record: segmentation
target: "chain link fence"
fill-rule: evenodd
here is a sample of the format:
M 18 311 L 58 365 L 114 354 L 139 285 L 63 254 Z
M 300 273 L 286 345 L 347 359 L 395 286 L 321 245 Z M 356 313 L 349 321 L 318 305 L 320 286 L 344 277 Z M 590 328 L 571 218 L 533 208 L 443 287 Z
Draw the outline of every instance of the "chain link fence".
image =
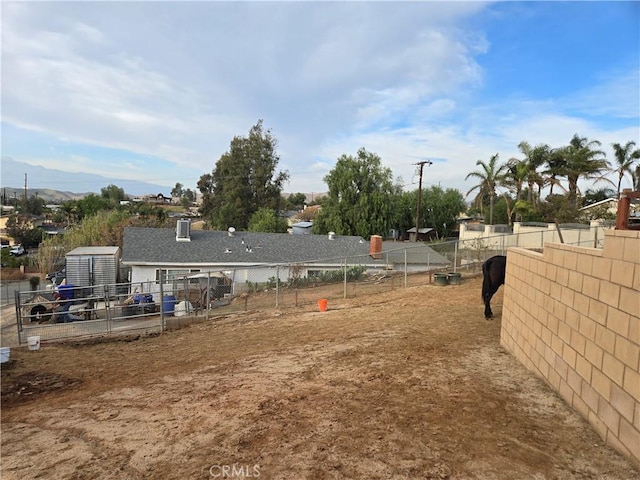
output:
M 320 308 L 319 301 L 335 304 L 342 299 L 383 294 L 394 290 L 432 283 L 442 273 L 456 284 L 462 275 L 481 271 L 481 264 L 491 256 L 504 253 L 511 246 L 524 246 L 541 251 L 545 242 L 551 238 L 547 231 L 516 235 L 498 235 L 451 241 L 386 244 L 382 253 L 340 259 L 336 258 L 291 264 L 258 265 L 214 271 L 203 271 L 160 276 L 156 281 L 108 285 L 81 286 L 65 285 L 34 291 L 15 291 L 14 296 L 19 344 L 28 343 L 28 338 L 35 336 L 48 340 L 139 331 L 158 332 L 177 324 L 223 316 L 239 312 L 269 309 L 299 309 L 306 310 Z M 579 231 L 573 244 L 593 245 L 594 239 Z

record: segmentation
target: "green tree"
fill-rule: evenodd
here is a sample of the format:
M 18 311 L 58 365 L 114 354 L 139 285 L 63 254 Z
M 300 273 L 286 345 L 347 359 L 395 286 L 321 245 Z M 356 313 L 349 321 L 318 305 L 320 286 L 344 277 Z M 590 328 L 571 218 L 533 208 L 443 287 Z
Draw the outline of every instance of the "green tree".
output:
M 604 187 L 599 189 L 586 189 L 583 199 L 583 206 L 591 205 L 598 202 L 614 197 L 617 193 L 613 189 Z
M 182 198 L 187 200 L 188 202 L 192 203 L 196 201 L 196 194 L 197 193 L 192 190 L 187 188 L 188 189 L 183 190 L 183 193 Z
M 471 172 L 467 175 L 465 179 L 474 178 L 479 180 L 479 183 L 467 192 L 466 196 L 477 190 L 476 196 L 473 203 L 480 204 L 484 204 L 484 201 L 487 197 L 489 201 L 489 224 L 493 224 L 493 212 L 495 200 L 497 193 L 497 188 L 504 180 L 504 172 L 506 168 L 505 164 L 498 164 L 499 155 L 497 153 L 490 158 L 488 164 L 481 160 L 477 160 L 476 165 L 482 167 L 482 169 Z
M 266 208 L 261 208 L 253 214 L 249 223 L 248 230 L 254 232 L 279 233 L 286 233 L 288 228 L 287 222 L 284 218 L 277 215 L 277 212 L 272 209 Z
M 45 208 L 46 202 L 41 198 L 36 195 L 32 195 L 26 199 L 23 199 L 18 202 L 18 211 L 22 214 L 28 214 L 36 216 L 39 216 L 43 214 Z
M 548 163 L 551 152 L 550 146 L 542 144 L 532 147 L 527 141 L 521 141 L 518 147 L 524 156 L 523 162 L 526 164 L 526 173 L 524 179 L 528 187 L 527 194 L 527 201 L 535 208 L 539 198 L 540 193 L 546 181 L 540 170 Z M 534 186 L 538 186 L 538 191 L 535 190 Z M 521 199 L 518 196 L 516 200 Z
M 291 194 L 287 199 L 288 203 L 293 207 L 298 209 L 303 207 L 306 202 L 306 195 L 303 193 L 294 193 L 296 194 Z
M 401 192 L 401 185 L 394 184 L 391 169 L 382 166 L 380 156 L 360 148 L 355 156 L 343 154 L 337 161 L 335 166 L 324 179 L 329 191 L 327 196 L 322 199 L 320 211 L 314 220 L 313 233 L 326 234 L 331 231 L 341 235 L 357 235 L 367 238 L 374 234 L 385 235 L 396 222 L 397 207 Z
M 609 163 L 606 161 L 604 152 L 596 149 L 602 144 L 596 140 L 589 141 L 587 137 L 581 137 L 577 134 L 575 134 L 568 145 L 562 149 L 563 163 L 561 170 L 566 178 L 568 185 L 568 201 L 574 208 L 578 207 L 579 203 L 580 190 L 578 184 L 579 178 L 590 179 L 598 179 L 602 178 L 602 172 L 609 167 Z
M 77 200 L 70 200 L 60 203 L 59 210 L 62 214 L 67 225 L 68 226 L 74 223 L 79 219 L 80 215 L 80 210 L 79 205 Z
M 184 190 L 183 186 L 182 184 L 178 182 L 171 191 L 171 196 L 174 197 L 178 198 L 182 198 Z
M 515 199 L 521 199 L 524 185 L 529 176 L 530 167 L 527 161 L 513 158 L 506 163 L 504 177 L 502 184 L 510 191 L 515 194 Z
M 107 200 L 112 207 L 119 206 L 120 202 L 126 200 L 126 195 L 123 189 L 113 184 L 111 184 L 106 187 L 101 188 L 101 197 Z
M 506 192 L 504 192 L 497 196 L 494 203 L 494 212 L 493 216 L 494 224 L 512 224 L 512 220 L 515 210 L 515 200 Z
M 435 229 L 437 238 L 445 238 L 453 236 L 457 226 L 458 215 L 466 210 L 466 205 L 462 193 L 455 189 L 448 189 L 444 190 L 439 186 L 431 186 L 423 191 L 421 197 L 421 206 L 420 210 L 422 218 L 420 224 L 430 226 Z
M 16 244 L 22 244 L 25 248 L 36 247 L 42 239 L 43 233 L 42 229 L 33 226 L 32 216 L 19 214 L 11 214 L 7 220 L 6 227 L 6 232 L 9 237 L 13 238 Z
M 618 176 L 617 189 L 617 196 L 620 196 L 622 180 L 626 174 L 629 174 L 633 180 L 633 168 L 640 158 L 640 149 L 634 148 L 637 143 L 630 141 L 623 146 L 618 143 L 613 143 L 612 145 L 615 157 L 615 166 L 609 169 L 609 173 L 614 173 Z
M 548 155 L 546 163 L 546 168 L 542 171 L 542 176 L 550 188 L 549 195 L 553 195 L 553 189 L 557 186 L 566 192 L 566 190 L 561 184 L 560 179 L 563 175 L 565 170 L 564 147 L 553 149 L 551 149 Z
M 545 202 L 540 205 L 541 220 L 545 222 L 550 223 L 557 221 L 560 223 L 572 223 L 577 222 L 580 216 L 579 208 L 571 201 L 569 195 L 561 195 L 556 194 L 552 195 L 548 195 Z
M 109 199 L 92 193 L 90 193 L 83 198 L 77 201 L 78 209 L 78 216 L 80 220 L 94 215 L 103 210 L 107 210 L 111 209 L 112 205 Z
M 230 150 L 222 155 L 211 174 L 202 175 L 197 185 L 203 196 L 203 202 L 200 212 L 202 216 L 208 219 L 214 228 L 225 229 L 232 226 L 240 230 L 247 228 L 251 217 L 257 210 L 263 207 L 279 210 L 283 185 L 289 178 L 288 172 L 275 172 L 280 159 L 276 151 L 277 141 L 270 131 L 263 129 L 262 120 L 250 129 L 249 137 L 236 137 L 231 141 Z

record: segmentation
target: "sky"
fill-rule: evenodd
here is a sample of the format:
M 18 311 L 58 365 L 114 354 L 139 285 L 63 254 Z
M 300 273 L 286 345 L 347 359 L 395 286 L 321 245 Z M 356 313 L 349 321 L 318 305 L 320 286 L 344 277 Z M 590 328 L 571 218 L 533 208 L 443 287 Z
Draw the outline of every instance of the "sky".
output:
M 460 2 L 294 1 L 104 2 L 1 2 L 1 157 L 60 170 L 98 174 L 117 179 L 141 180 L 171 188 L 177 183 L 196 191 L 199 176 L 211 172 L 235 136 L 246 136 L 259 119 L 277 140 L 278 170 L 290 173 L 284 192 L 325 192 L 324 179 L 341 155 L 355 155 L 360 147 L 378 155 L 406 191 L 418 189 L 418 162 L 432 161 L 423 171 L 422 187 L 437 185 L 467 193 L 478 181 L 464 178 L 497 152 L 501 161 L 523 157 L 517 146 L 524 139 L 532 145 L 544 143 L 554 148 L 568 144 L 574 134 L 600 141 L 608 159 L 613 162 L 612 143 L 640 142 L 640 2 Z M 47 179 L 30 178 L 33 188 L 83 191 L 79 185 L 46 185 Z M 632 187 L 630 178 L 621 186 Z

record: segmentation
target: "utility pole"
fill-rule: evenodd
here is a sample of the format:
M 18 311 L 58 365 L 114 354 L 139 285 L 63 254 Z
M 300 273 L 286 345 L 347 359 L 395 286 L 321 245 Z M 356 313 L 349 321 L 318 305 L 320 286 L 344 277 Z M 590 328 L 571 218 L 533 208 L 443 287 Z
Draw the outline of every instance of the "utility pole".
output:
M 25 173 L 24 176 L 24 198 L 26 204 L 27 196 L 27 173 Z
M 423 169 L 425 164 L 431 165 L 433 161 L 427 160 L 423 161 L 414 164 L 419 166 L 419 185 L 417 199 L 416 227 L 415 239 L 413 240 L 417 242 L 419 233 L 420 213 L 421 195 L 422 185 Z

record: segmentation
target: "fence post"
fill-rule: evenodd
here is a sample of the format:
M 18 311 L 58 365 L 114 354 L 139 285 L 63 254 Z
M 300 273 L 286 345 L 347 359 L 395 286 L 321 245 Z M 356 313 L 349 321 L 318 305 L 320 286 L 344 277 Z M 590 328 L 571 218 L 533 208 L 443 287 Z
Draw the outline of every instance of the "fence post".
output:
M 164 287 L 164 280 L 163 269 L 159 269 L 159 280 L 160 302 L 161 300 L 160 309 L 161 331 L 165 331 L 165 316 Z
M 408 286 L 408 272 L 407 253 L 407 249 L 405 246 L 404 253 L 404 285 L 406 289 Z
M 16 311 L 17 330 L 18 338 L 18 342 L 20 346 L 22 343 L 22 329 L 23 331 L 22 322 L 22 310 L 20 300 L 20 294 L 19 290 L 14 290 L 14 303 Z
M 454 273 L 457 272 L 457 265 L 458 247 L 458 243 L 457 240 L 454 244 L 454 266 L 453 271 Z
M 106 327 L 107 333 L 111 333 L 111 312 L 109 299 L 109 295 L 108 286 L 104 285 L 104 289 L 103 293 L 105 300 L 105 307 Z
M 346 299 L 347 297 L 347 258 L 345 258 L 344 261 L 344 285 L 343 298 Z
M 277 265 L 276 268 L 276 284 L 275 307 L 278 308 L 279 304 L 279 283 L 280 285 L 279 276 L 279 265 Z
M 206 307 L 206 315 L 205 317 L 208 322 L 209 318 L 210 311 L 211 295 L 211 271 L 207 271 L 207 289 L 205 297 Z

